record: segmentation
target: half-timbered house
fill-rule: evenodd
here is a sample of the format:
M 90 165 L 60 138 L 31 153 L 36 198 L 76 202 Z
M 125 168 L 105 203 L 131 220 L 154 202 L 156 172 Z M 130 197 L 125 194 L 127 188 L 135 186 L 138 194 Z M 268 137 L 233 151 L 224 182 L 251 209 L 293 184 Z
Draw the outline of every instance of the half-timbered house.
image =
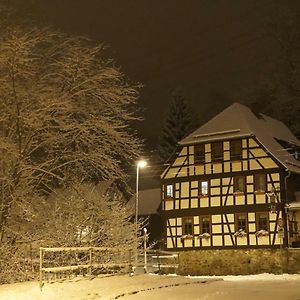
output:
M 176 250 L 258 248 L 276 248 L 282 245 L 286 247 L 299 245 L 299 235 L 297 225 L 300 221 L 300 201 L 299 197 L 300 185 L 300 142 L 283 123 L 279 121 L 262 114 L 255 114 L 247 107 L 238 103 L 234 103 L 201 127 L 180 141 L 175 154 L 162 174 L 162 212 L 163 216 L 165 247 L 169 250 Z

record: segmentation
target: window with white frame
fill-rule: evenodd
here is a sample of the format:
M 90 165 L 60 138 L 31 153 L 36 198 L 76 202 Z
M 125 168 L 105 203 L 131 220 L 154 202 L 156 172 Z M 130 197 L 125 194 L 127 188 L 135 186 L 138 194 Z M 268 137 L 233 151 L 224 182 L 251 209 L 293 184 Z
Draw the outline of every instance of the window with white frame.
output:
M 166 190 L 165 193 L 166 197 L 172 197 L 174 196 L 173 185 L 174 184 L 169 184 L 166 186 Z
M 200 182 L 200 189 L 199 194 L 203 196 L 209 195 L 208 194 L 208 181 L 204 181 Z

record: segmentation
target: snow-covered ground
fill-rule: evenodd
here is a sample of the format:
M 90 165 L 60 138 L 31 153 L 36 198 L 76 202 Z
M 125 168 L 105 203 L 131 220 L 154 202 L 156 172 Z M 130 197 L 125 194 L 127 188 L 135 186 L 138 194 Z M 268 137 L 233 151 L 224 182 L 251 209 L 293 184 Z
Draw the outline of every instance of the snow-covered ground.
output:
M 27 282 L 0 286 L 0 300 L 67 300 L 118 299 L 122 300 L 131 299 L 142 300 L 146 299 L 157 300 L 162 299 L 183 300 L 187 299 L 224 300 L 246 300 L 250 299 L 261 300 L 265 300 L 269 299 L 276 300 L 300 300 L 300 275 L 291 275 L 285 274 L 281 275 L 265 274 L 260 275 L 238 276 L 185 277 L 179 276 L 139 275 L 130 277 L 126 275 L 121 276 L 101 277 L 95 278 L 91 280 L 87 279 L 78 279 L 71 281 L 58 282 L 50 284 L 46 283 L 40 292 L 38 282 Z

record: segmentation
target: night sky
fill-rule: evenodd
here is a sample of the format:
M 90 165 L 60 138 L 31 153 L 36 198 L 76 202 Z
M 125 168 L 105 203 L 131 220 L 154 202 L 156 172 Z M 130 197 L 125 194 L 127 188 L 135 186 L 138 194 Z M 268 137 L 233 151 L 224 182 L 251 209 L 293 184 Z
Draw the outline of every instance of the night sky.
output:
M 163 121 L 173 89 L 181 88 L 201 121 L 214 115 L 232 102 L 238 100 L 233 97 L 239 89 L 252 84 L 277 55 L 276 45 L 266 30 L 264 23 L 269 17 L 275 1 L 253 0 L 249 1 L 209 0 L 182 1 L 168 0 L 134 0 L 108 0 L 40 0 L 33 10 L 34 15 L 45 24 L 49 24 L 64 31 L 87 36 L 98 42 L 104 42 L 109 46 L 108 55 L 116 59 L 117 63 L 132 81 L 144 84 L 141 92 L 140 105 L 145 108 L 145 120 L 139 127 L 141 134 L 150 141 L 155 142 L 160 133 Z

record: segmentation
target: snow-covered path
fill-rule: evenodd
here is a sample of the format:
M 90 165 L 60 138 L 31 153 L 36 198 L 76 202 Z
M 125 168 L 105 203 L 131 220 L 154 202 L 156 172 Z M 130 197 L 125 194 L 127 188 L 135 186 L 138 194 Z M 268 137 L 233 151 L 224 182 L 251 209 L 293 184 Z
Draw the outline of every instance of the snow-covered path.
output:
M 261 274 L 262 275 L 242 276 L 204 277 L 159 276 L 159 275 L 118 276 L 96 278 L 92 280 L 84 279 L 80 279 L 58 283 L 45 284 L 41 293 L 37 282 L 29 282 L 0 286 L 0 300 L 7 300 L 83 300 L 111 299 L 130 300 L 143 300 L 147 299 L 156 300 L 164 299 L 183 300 L 187 299 L 192 300 L 253 300 L 300 300 L 300 275 L 283 275 Z

